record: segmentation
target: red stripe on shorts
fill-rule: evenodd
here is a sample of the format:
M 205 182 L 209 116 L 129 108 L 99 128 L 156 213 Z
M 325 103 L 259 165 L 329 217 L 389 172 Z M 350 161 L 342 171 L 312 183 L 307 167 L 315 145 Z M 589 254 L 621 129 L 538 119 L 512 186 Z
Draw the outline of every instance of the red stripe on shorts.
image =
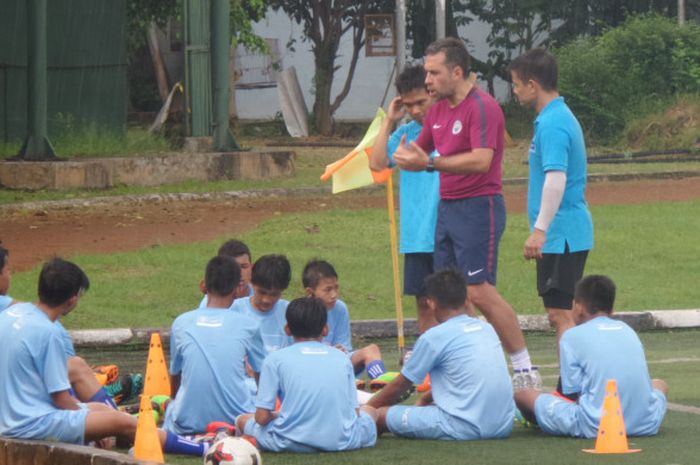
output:
M 488 257 L 487 264 L 488 272 L 491 273 L 493 272 L 494 259 L 495 237 L 495 224 L 494 201 L 493 196 L 489 196 L 489 203 L 490 225 L 489 243 L 488 250 Z

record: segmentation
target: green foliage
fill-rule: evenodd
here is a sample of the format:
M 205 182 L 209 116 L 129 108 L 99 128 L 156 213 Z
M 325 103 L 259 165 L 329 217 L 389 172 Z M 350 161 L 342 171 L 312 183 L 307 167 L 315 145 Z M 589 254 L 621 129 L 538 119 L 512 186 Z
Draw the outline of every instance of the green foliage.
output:
M 609 140 L 621 132 L 629 118 L 638 116 L 641 109 L 648 105 L 648 100 L 663 98 L 685 92 L 692 93 L 700 91 L 700 26 L 690 23 L 682 28 L 670 19 L 657 16 L 631 18 L 621 26 L 610 30 L 598 38 L 580 39 L 557 50 L 560 69 L 559 87 L 590 137 L 599 140 Z

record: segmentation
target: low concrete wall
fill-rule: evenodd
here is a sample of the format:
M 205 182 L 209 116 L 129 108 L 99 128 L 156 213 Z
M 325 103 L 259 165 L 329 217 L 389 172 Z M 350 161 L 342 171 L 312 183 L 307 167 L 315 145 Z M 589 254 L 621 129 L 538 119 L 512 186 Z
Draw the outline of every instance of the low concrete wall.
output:
M 178 153 L 140 157 L 121 157 L 88 159 L 53 162 L 28 162 L 6 161 L 0 162 L 0 186 L 11 189 L 37 190 L 41 189 L 60 190 L 78 188 L 107 188 L 119 185 L 134 186 L 151 186 L 196 180 L 203 181 L 232 180 L 242 179 L 253 180 L 290 177 L 295 174 L 295 153 L 288 151 L 264 151 L 259 152 L 205 153 Z
M 35 441 L 0 438 L 0 465 L 131 465 L 143 463 L 135 460 L 127 455 L 111 451 L 107 451 L 90 447 L 43 441 Z

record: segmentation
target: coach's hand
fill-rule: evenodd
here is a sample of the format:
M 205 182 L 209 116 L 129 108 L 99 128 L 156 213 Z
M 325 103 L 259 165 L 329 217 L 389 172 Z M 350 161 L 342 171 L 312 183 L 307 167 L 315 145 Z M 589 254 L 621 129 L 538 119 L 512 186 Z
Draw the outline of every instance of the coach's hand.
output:
M 526 259 L 542 259 L 542 251 L 544 244 L 546 240 L 546 233 L 539 229 L 535 228 L 533 232 L 530 236 L 526 241 L 524 247 L 524 255 Z
M 404 135 L 399 146 L 394 153 L 394 160 L 397 165 L 401 169 L 409 171 L 422 171 L 426 169 L 429 159 L 429 155 L 419 146 L 414 141 L 407 145 L 406 140 L 406 136 Z

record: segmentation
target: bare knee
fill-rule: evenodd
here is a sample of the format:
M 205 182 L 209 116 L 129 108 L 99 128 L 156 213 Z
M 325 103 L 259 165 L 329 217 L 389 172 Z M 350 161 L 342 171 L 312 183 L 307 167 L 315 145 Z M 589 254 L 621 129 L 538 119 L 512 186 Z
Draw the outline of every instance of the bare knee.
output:
M 88 364 L 83 358 L 76 356 L 69 358 L 67 362 L 68 368 L 68 374 L 70 383 L 73 384 L 79 380 L 83 380 L 90 377 L 94 377 L 93 371 Z
M 661 379 L 653 379 L 652 382 L 652 386 L 656 389 L 660 391 L 665 395 L 667 395 L 669 390 L 669 386 L 668 386 L 667 382 Z
M 376 408 L 370 406 L 365 404 L 365 405 L 360 406 L 360 411 L 363 412 L 367 413 L 373 420 L 376 423 L 378 419 L 378 412 Z
M 372 343 L 368 345 L 364 348 L 366 357 L 367 362 L 381 359 L 381 350 L 377 344 Z

